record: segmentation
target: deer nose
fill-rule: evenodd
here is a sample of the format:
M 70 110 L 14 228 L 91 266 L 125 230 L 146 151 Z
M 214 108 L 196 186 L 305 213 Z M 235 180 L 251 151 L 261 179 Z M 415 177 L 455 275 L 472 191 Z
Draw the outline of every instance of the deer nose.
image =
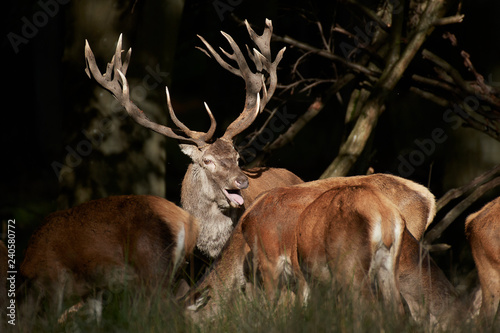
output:
M 238 189 L 245 189 L 249 186 L 248 178 L 244 176 L 242 177 L 237 177 L 235 180 L 235 184 Z

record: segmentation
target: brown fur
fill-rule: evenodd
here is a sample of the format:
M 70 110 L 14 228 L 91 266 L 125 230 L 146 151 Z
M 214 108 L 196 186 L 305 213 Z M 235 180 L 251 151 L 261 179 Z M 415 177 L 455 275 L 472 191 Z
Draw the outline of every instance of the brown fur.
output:
M 394 203 L 406 218 L 407 226 L 408 229 L 416 239 L 420 239 L 429 225 L 432 221 L 436 212 L 434 195 L 426 188 L 419 184 L 401 177 L 387 174 L 375 174 L 367 176 L 339 177 L 315 181 L 307 183 L 301 186 L 312 187 L 318 189 L 327 190 L 332 187 L 346 185 L 359 185 L 367 183 L 376 187 L 387 197 Z
M 481 210 L 468 216 L 465 223 L 465 231 L 471 247 L 473 257 L 477 268 L 482 294 L 482 300 L 480 312 L 482 318 L 490 322 L 497 316 L 498 318 L 500 297 L 500 197 L 485 205 Z
M 229 238 L 239 218 L 244 211 L 259 194 L 275 187 L 292 185 L 302 183 L 301 179 L 286 169 L 272 168 L 255 168 L 247 171 L 239 169 L 238 162 L 239 156 L 230 141 L 219 139 L 212 144 L 200 149 L 192 145 L 182 144 L 181 148 L 183 152 L 190 156 L 193 162 L 188 168 L 182 184 L 181 195 L 181 203 L 183 208 L 200 220 L 200 233 L 197 243 L 198 249 L 205 255 L 211 258 L 216 258 Z M 222 190 L 240 190 L 244 201 L 244 205 L 236 206 L 231 203 Z M 209 164 L 204 163 L 211 160 Z
M 274 188 L 294 185 L 303 183 L 302 179 L 286 169 L 278 168 L 270 168 L 261 167 L 257 168 L 252 168 L 247 170 L 243 170 L 244 174 L 248 177 L 249 183 L 249 187 L 241 191 L 245 201 L 245 207 L 249 207 L 260 194 Z
M 441 328 L 445 329 L 457 319 L 464 319 L 456 316 L 465 315 L 465 308 L 458 299 L 458 293 L 428 253 L 407 229 L 403 235 L 403 239 L 399 265 L 399 281 L 401 294 L 407 303 L 413 317 L 419 322 L 429 320 L 432 325 L 438 324 Z
M 278 283 L 282 275 L 294 275 L 285 278 L 295 278 L 299 286 L 299 295 L 305 302 L 308 292 L 307 284 L 303 273 L 323 282 L 334 280 L 340 285 L 361 292 L 366 296 L 370 295 L 370 285 L 379 287 L 385 301 L 396 306 L 402 311 L 396 274 L 404 222 L 394 204 L 375 189 L 367 185 L 360 186 L 339 186 L 324 192 L 303 210 L 296 222 L 284 225 L 276 225 L 267 219 L 255 220 L 245 225 L 244 234 L 258 258 L 259 267 L 268 296 L 273 299 L 278 289 Z
M 267 235 L 277 231 L 284 235 L 281 239 L 286 241 L 293 233 L 300 215 L 304 209 L 323 193 L 333 187 L 345 185 L 354 186 L 367 184 L 384 194 L 398 209 L 406 222 L 406 228 L 410 231 L 412 236 L 417 235 L 422 236 L 426 228 L 433 219 L 435 212 L 435 204 L 434 197 L 425 187 L 402 178 L 384 174 L 375 174 L 368 176 L 342 177 L 315 181 L 287 187 L 273 189 L 258 197 L 243 215 L 224 250 L 221 258 L 214 263 L 210 271 L 197 286 L 201 288 L 211 287 L 210 295 L 217 300 L 221 290 L 230 291 L 232 286 L 241 286 L 244 281 L 242 269 L 246 255 L 244 238 L 241 233 L 248 229 L 249 225 L 258 221 L 262 225 L 268 224 L 268 228 L 264 230 Z M 400 289 L 406 301 L 405 293 L 410 295 L 416 291 L 416 286 L 421 285 L 419 297 L 413 298 L 419 302 L 414 305 L 413 309 L 417 308 L 422 298 L 428 299 L 430 311 L 444 304 L 454 303 L 453 288 L 436 265 L 431 260 L 429 265 L 420 266 L 420 256 L 419 245 L 415 237 L 404 237 L 400 258 L 410 258 L 411 260 L 400 260 L 400 272 L 421 272 L 421 275 L 412 275 L 404 279 L 400 279 Z M 432 284 L 446 286 L 443 291 L 432 288 Z M 254 235 L 246 235 L 248 240 L 254 240 Z M 418 315 L 411 312 L 414 317 Z
M 83 297 L 98 289 L 124 283 L 129 279 L 133 279 L 145 285 L 153 287 L 164 281 L 168 282 L 174 268 L 178 263 L 174 262 L 176 253 L 189 254 L 193 250 L 198 232 L 198 222 L 188 213 L 167 200 L 153 196 L 130 195 L 109 197 L 88 202 L 67 210 L 53 213 L 47 216 L 43 224 L 31 237 L 20 270 L 21 276 L 43 295 L 48 296 L 60 307 L 64 296 L 71 295 Z M 178 235 L 183 227 L 185 232 L 184 243 L 178 248 Z

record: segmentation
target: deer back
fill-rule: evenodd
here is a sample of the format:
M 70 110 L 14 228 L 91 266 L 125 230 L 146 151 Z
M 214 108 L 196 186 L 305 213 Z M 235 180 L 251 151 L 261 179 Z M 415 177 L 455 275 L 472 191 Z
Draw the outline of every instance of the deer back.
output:
M 244 169 L 243 172 L 248 177 L 249 183 L 248 188 L 242 190 L 242 194 L 245 200 L 245 205 L 246 207 L 250 206 L 257 197 L 262 193 L 274 188 L 290 186 L 303 183 L 302 179 L 288 170 L 281 168 L 269 168 L 261 167 L 259 168 Z
M 416 239 L 420 239 L 423 235 L 428 226 L 432 221 L 436 212 L 435 199 L 433 194 L 426 188 L 419 184 L 401 177 L 385 174 L 375 174 L 366 176 L 340 177 L 336 177 L 305 183 L 299 186 L 322 189 L 324 191 L 336 186 L 350 185 L 351 186 L 368 184 L 375 187 L 384 195 L 396 205 L 406 221 L 406 226 Z
M 147 285 L 152 285 L 171 275 L 183 257 L 192 252 L 198 232 L 198 223 L 191 215 L 167 200 L 153 196 L 130 195 L 110 197 L 91 201 L 67 210 L 53 213 L 47 216 L 43 224 L 32 236 L 29 242 L 25 257 L 20 268 L 21 275 L 38 289 L 49 296 L 64 287 L 64 293 L 83 296 L 95 288 L 104 288 L 114 283 L 125 283 L 127 279 L 135 279 Z

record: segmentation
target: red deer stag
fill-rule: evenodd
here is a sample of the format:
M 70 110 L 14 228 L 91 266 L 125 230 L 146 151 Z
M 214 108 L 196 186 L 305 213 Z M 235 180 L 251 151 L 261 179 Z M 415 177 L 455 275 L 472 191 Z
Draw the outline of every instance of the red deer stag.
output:
M 210 297 L 211 305 L 206 307 L 209 312 L 217 309 L 218 301 L 236 288 L 244 286 L 244 264 L 248 246 L 253 249 L 254 254 L 278 253 L 282 255 L 281 262 L 293 262 L 292 257 L 297 253 L 285 250 L 292 248 L 299 218 L 305 209 L 326 191 L 339 186 L 368 186 L 389 199 L 399 211 L 406 223 L 401 250 L 399 269 L 400 291 L 415 318 L 422 318 L 430 311 L 429 318 L 441 316 L 449 304 L 455 300 L 455 292 L 452 286 L 432 260 L 424 252 L 424 258 L 428 259 L 425 265 L 421 265 L 422 252 L 416 237 L 420 238 L 434 217 L 435 211 L 435 198 L 425 187 L 403 178 L 385 174 L 376 174 L 368 176 L 339 177 L 305 183 L 293 186 L 273 189 L 260 196 L 247 210 L 242 217 L 221 256 L 214 264 L 210 271 L 190 294 L 195 300 L 195 305 L 191 305 L 189 309 L 200 309 Z M 259 243 L 259 237 L 274 237 L 274 242 L 268 241 Z M 272 246 L 274 250 L 267 249 L 266 246 Z M 424 304 L 421 299 L 427 300 Z M 251 235 L 248 230 L 253 230 Z M 205 291 L 200 296 L 200 291 Z M 245 243 L 245 237 L 249 243 Z
M 62 311 L 63 301 L 67 296 L 77 296 L 90 300 L 97 294 L 98 299 L 108 287 L 124 285 L 127 281 L 143 285 L 150 289 L 161 286 L 169 287 L 173 275 L 187 254 L 191 253 L 195 245 L 198 232 L 198 222 L 193 216 L 169 201 L 160 197 L 144 195 L 129 195 L 127 196 L 113 196 L 88 202 L 67 210 L 55 212 L 47 216 L 41 226 L 31 237 L 20 270 L 21 275 L 25 282 L 25 292 L 34 297 L 35 304 L 45 297 L 49 299 L 49 303 L 57 307 L 58 314 Z M 100 300 L 96 299 L 97 315 L 99 319 Z
M 480 313 L 482 318 L 491 323 L 499 315 L 500 289 L 500 197 L 485 205 L 481 210 L 468 216 L 465 223 L 465 231 L 471 247 L 472 253 L 477 269 L 481 288 L 482 298 Z
M 285 169 L 269 168 L 255 168 L 247 171 L 241 170 L 238 164 L 239 155 L 233 144 L 234 137 L 249 127 L 271 98 L 277 86 L 277 67 L 282 58 L 285 48 L 280 51 L 272 62 L 270 44 L 272 33 L 272 22 L 266 19 L 266 28 L 261 36 L 257 35 L 247 22 L 245 22 L 250 37 L 258 49 L 254 48 L 252 53 L 247 46 L 249 56 L 255 65 L 256 73 L 252 72 L 242 52 L 231 36 L 222 32 L 233 51 L 232 55 L 220 48 L 225 56 L 237 64 L 236 68 L 227 62 L 200 36 L 199 37 L 206 47 L 205 54 L 213 56 L 222 67 L 234 74 L 243 78 L 245 83 L 246 95 L 244 109 L 236 120 L 228 126 L 222 137 L 212 141 L 216 125 L 214 117 L 206 104 L 205 105 L 212 124 L 206 133 L 194 132 L 176 118 L 171 104 L 168 89 L 166 93 L 168 109 L 172 120 L 184 135 L 176 134 L 171 128 L 153 122 L 130 100 L 128 83 L 125 76 L 130 58 L 131 48 L 122 62 L 122 40 L 120 35 L 114 57 L 103 76 L 100 72 L 88 43 L 85 50 L 87 65 L 87 74 L 94 77 L 101 86 L 110 91 L 137 123 L 162 135 L 179 140 L 181 150 L 192 159 L 182 183 L 181 196 L 181 206 L 201 221 L 197 247 L 206 255 L 213 258 L 217 257 L 230 235 L 245 206 L 249 205 L 259 193 L 275 187 L 292 185 L 303 182 L 300 178 Z

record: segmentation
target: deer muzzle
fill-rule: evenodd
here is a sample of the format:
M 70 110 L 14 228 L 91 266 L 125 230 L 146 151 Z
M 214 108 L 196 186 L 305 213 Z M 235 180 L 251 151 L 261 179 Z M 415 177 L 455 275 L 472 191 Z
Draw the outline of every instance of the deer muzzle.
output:
M 234 207 L 242 206 L 244 204 L 244 200 L 241 194 L 241 190 L 247 188 L 249 184 L 248 179 L 246 176 L 240 176 L 235 178 L 234 183 L 235 188 L 231 189 L 223 189 L 223 192 L 227 199 L 228 199 L 231 206 Z

